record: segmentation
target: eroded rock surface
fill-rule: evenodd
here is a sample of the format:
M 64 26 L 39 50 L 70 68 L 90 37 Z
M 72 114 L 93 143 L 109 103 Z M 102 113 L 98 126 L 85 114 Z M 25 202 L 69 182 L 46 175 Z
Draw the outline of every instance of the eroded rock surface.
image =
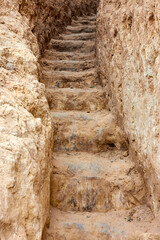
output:
M 98 76 L 95 66 L 95 44 L 96 18 L 94 14 L 98 1 L 85 0 L 69 1 L 60 0 L 42 1 L 34 1 L 2 0 L 0 4 L 0 149 L 1 156 L 0 167 L 0 239 L 5 240 L 50 240 L 101 239 L 156 240 L 160 239 L 159 215 L 154 219 L 153 214 L 146 204 L 146 196 L 150 203 L 154 213 L 158 215 L 159 205 L 159 145 L 159 114 L 158 110 L 159 100 L 158 96 L 159 92 L 158 82 L 159 72 L 159 37 L 158 33 L 159 13 L 159 1 L 114 1 L 101 0 L 98 16 L 97 48 L 98 58 Z M 38 59 L 50 40 L 48 47 L 44 52 L 41 64 L 43 71 L 39 74 L 39 68 Z M 49 222 L 50 177 L 51 172 L 51 199 L 50 226 Z M 55 140 L 54 156 L 51 164 L 53 140 Z M 130 157 L 126 148 L 130 142 Z M 76 17 L 85 13 L 91 16 Z M 58 33 L 63 32 L 65 25 L 67 30 L 57 37 Z M 48 108 L 47 99 L 51 110 L 51 116 Z M 46 87 L 39 81 L 39 76 Z M 123 129 L 128 137 L 127 141 Z M 55 129 L 53 137 L 53 124 Z M 131 161 L 134 156 L 135 162 Z
M 96 2 L 94 0 L 90 10 L 90 5 L 91 1 L 59 1 L 9 0 L 0 0 L 0 137 L 0 154 L 1 158 L 0 165 L 0 239 L 5 240 L 15 240 L 19 239 L 28 240 L 41 240 L 44 226 L 48 221 L 50 194 L 50 186 L 51 160 L 53 144 L 53 139 L 51 119 L 48 104 L 45 95 L 45 88 L 43 84 L 39 82 L 39 67 L 38 60 L 43 49 L 51 38 L 51 36 L 62 30 L 69 21 L 70 23 L 72 15 L 82 15 L 82 10 L 91 11 L 95 11 L 95 6 Z
M 95 213 L 89 212 L 85 213 L 77 212 L 68 212 L 60 211 L 54 208 L 51 208 L 51 223 L 50 227 L 48 231 L 48 240 L 73 240 L 77 239 L 84 240 L 100 240 L 98 239 L 107 240 L 160 240 L 160 235 L 156 232 L 159 232 L 159 224 L 158 226 L 159 216 L 153 221 L 153 215 L 150 209 L 144 205 L 140 207 L 135 207 L 130 210 L 126 210 L 112 211 L 105 213 Z
M 49 187 L 51 168 L 52 142 L 52 131 L 50 115 L 48 105 L 44 94 L 45 90 L 44 86 L 38 80 L 38 65 L 37 60 L 39 55 L 39 51 L 37 41 L 30 28 L 29 19 L 30 15 L 24 17 L 18 12 L 19 8 L 19 1 L 1 1 L 0 4 L 0 137 L 0 194 L 0 239 L 5 240 L 15 240 L 19 239 L 28 240 L 40 240 L 42 236 L 42 232 L 48 216 L 50 193 L 50 187 Z M 30 2 L 30 8 L 34 8 L 33 2 Z
M 145 197 L 145 187 L 141 176 L 136 169 L 135 165 L 129 156 L 125 156 L 126 152 L 111 149 L 106 152 L 96 154 L 84 152 L 70 153 L 60 153 L 54 154 L 53 167 L 53 171 L 51 179 L 51 205 L 64 211 L 77 211 L 82 212 L 86 211 L 91 212 L 107 212 L 113 209 L 128 209 L 140 204 L 144 203 Z
M 102 84 L 106 88 L 106 92 L 108 97 L 109 107 L 114 112 L 116 112 L 124 128 L 130 143 L 130 151 L 140 169 L 143 173 L 146 181 L 148 200 L 155 214 L 159 213 L 160 203 L 160 178 L 159 151 L 160 153 L 159 136 L 159 102 L 160 98 L 159 96 L 160 56 L 159 52 L 160 46 L 159 26 L 160 24 L 160 3 L 158 0 L 136 1 L 135 0 L 127 1 L 101 0 L 98 13 L 97 22 L 97 39 L 98 69 Z

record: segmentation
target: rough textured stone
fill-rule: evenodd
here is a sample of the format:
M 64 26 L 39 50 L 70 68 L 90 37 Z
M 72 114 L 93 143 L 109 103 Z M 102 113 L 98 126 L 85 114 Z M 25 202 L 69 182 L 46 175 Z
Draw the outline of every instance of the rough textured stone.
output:
M 36 38 L 31 31 L 30 21 L 30 12 L 34 11 L 34 1 L 28 1 L 28 11 L 25 17 L 19 13 L 19 1 L 1 1 L 0 5 L 0 96 L 0 180 L 1 184 L 0 189 L 0 239 L 8 240 L 12 239 L 15 240 L 20 239 L 27 240 L 31 239 L 40 240 L 42 236 L 42 231 L 47 220 L 49 211 L 50 191 L 51 155 L 52 157 L 52 133 L 51 120 L 48 105 L 44 94 L 45 90 L 44 85 L 39 83 L 38 78 L 38 64 L 37 60 L 39 56 L 39 51 Z
M 101 0 L 98 16 L 97 48 L 98 60 L 98 78 L 93 64 L 94 60 L 95 15 L 77 18 L 76 15 L 88 14 L 95 11 L 98 1 L 94 0 L 79 0 L 75 1 L 63 0 L 38 1 L 30 0 L 1 0 L 0 5 L 0 150 L 1 157 L 0 166 L 0 240 L 41 240 L 43 234 L 43 239 L 47 240 L 101 239 L 155 240 L 160 239 L 159 226 L 159 216 L 154 219 L 151 210 L 146 206 L 141 205 L 147 196 L 154 213 L 158 215 L 160 202 L 159 189 L 159 82 L 159 5 L 158 0 L 151 1 L 121 0 Z M 42 51 L 53 37 L 48 50 L 44 54 L 45 64 L 44 69 L 46 78 L 41 80 L 50 88 L 48 99 L 60 112 L 53 112 L 52 117 L 55 126 L 55 150 L 62 151 L 53 163 L 54 167 L 51 185 L 51 203 L 58 208 L 68 210 L 90 211 L 86 213 L 60 212 L 56 209 L 51 209 L 51 224 L 49 229 L 44 231 L 44 226 L 48 226 L 48 221 L 50 193 L 50 186 L 51 160 L 53 140 L 51 119 L 45 95 L 44 85 L 39 82 L 39 67 L 38 60 Z M 118 154 L 114 147 L 126 146 L 126 140 L 122 129 L 124 129 L 130 146 L 130 157 L 127 152 Z M 109 152 L 97 155 L 82 153 L 76 151 L 113 151 L 110 157 Z M 67 26 L 65 34 L 56 37 L 71 21 L 73 17 L 72 26 Z M 109 97 L 106 102 L 105 94 L 100 95 L 101 84 Z M 84 88 L 81 92 L 86 93 L 81 100 L 80 89 L 73 89 L 75 87 Z M 60 103 L 55 105 L 56 93 Z M 74 110 L 68 114 L 60 110 Z M 106 205 L 111 210 L 104 214 Z M 72 103 L 77 97 L 78 106 Z M 144 184 L 143 175 L 146 181 L 147 192 Z M 64 87 L 72 88 L 63 92 Z M 62 99 L 58 96 L 63 90 Z M 135 163 L 131 161 L 131 157 L 135 158 Z M 91 211 L 98 211 L 103 213 L 92 213 Z M 96 99 L 92 101 L 94 92 Z M 56 84 L 52 86 L 53 79 Z M 51 98 L 54 90 L 55 96 Z M 61 80 L 64 84 L 60 86 Z
M 112 145 L 118 148 L 125 147 L 126 140 L 122 130 L 117 126 L 116 117 L 109 112 L 102 110 L 104 111 L 98 112 L 90 112 L 90 113 L 78 111 L 52 111 L 51 114 L 52 120 L 55 127 L 54 138 L 55 142 L 54 151 L 60 151 L 64 152 L 69 151 L 96 152 L 105 151 L 108 149 L 108 145 Z
M 42 73 L 42 80 L 40 80 L 44 83 L 46 83 L 46 86 L 56 88 L 54 87 L 61 88 L 74 88 L 88 88 L 96 85 L 97 83 L 96 77 L 96 73 L 94 69 L 78 72 L 66 71 L 57 71 L 49 70 L 44 68 L 43 72 Z
M 134 163 L 129 156 L 124 156 L 126 152 L 119 150 L 111 149 L 104 153 L 97 154 L 87 153 L 60 153 L 54 154 L 53 165 L 53 171 L 51 179 L 51 205 L 64 211 L 95 212 L 107 212 L 113 209 L 129 209 L 140 204 L 143 204 L 145 199 L 145 189 L 143 181 L 140 174 L 137 171 Z
M 160 55 L 159 57 L 160 41 L 159 29 L 160 21 L 160 2 L 157 0 L 138 1 L 134 0 L 127 1 L 121 0 L 116 1 L 112 0 L 101 0 L 98 13 L 97 22 L 97 44 L 98 66 L 98 70 L 101 81 L 106 90 L 109 100 L 109 106 L 112 111 L 117 113 L 118 118 L 125 130 L 130 146 L 130 152 L 134 158 L 144 175 L 146 181 L 148 200 L 155 214 L 157 214 L 160 208 L 160 172 L 159 155 L 160 151 L 159 140 L 160 142 L 159 129 L 160 126 L 159 121 L 160 117 L 159 112 L 159 95 L 160 89 L 159 85 L 160 69 Z
M 136 207 L 130 210 L 126 210 L 112 211 L 105 213 L 92 213 L 90 212 L 86 213 L 70 212 L 65 212 L 57 210 L 58 209 L 51 208 L 51 223 L 50 227 L 48 231 L 48 240 L 77 240 L 75 239 L 84 240 L 146 240 L 160 240 L 160 234 L 159 225 L 156 224 L 159 220 L 159 217 L 153 220 L 153 216 L 151 211 L 148 207 L 144 206 Z
M 45 49 L 46 45 L 50 40 L 52 37 L 57 35 L 63 31 L 66 25 L 68 25 L 71 23 L 71 19 L 83 15 L 96 12 L 96 9 L 98 5 L 99 0 L 78 0 L 74 1 L 68 0 L 50 0 L 46 1 L 42 0 L 39 0 L 37 4 L 36 12 L 36 16 L 33 16 L 35 24 L 33 30 L 37 37 L 41 52 Z M 25 11 L 23 7 L 22 8 L 22 12 L 24 12 Z
M 159 239 L 159 235 L 158 217 L 154 223 L 152 212 L 147 206 L 141 205 L 146 202 L 146 195 L 143 177 L 143 173 L 138 170 L 128 151 L 122 151 L 121 147 L 127 146 L 124 133 L 118 125 L 118 119 L 115 114 L 107 110 L 107 102 L 98 110 L 91 111 L 93 93 L 97 103 L 106 101 L 105 95 L 98 98 L 99 89 L 102 89 L 103 82 L 96 78 L 96 74 L 92 75 L 93 83 L 96 79 L 96 84 L 92 85 L 88 84 L 89 77 L 88 72 L 83 67 L 88 65 L 88 60 L 95 59 L 95 54 L 90 55 L 88 44 L 91 40 L 93 48 L 95 43 L 94 38 L 90 39 L 91 35 L 82 41 L 80 39 L 87 29 L 81 24 L 87 21 L 89 25 L 93 26 L 95 16 L 79 18 L 73 22 L 59 38 L 53 39 L 49 45 L 50 49 L 45 51 L 44 55 L 45 63 L 42 59 L 43 67 L 43 82 L 47 85 L 46 93 L 51 109 L 52 107 L 51 116 L 55 127 L 54 136 L 55 143 L 53 159 L 53 170 L 51 180 L 51 203 L 56 209 L 51 209 L 51 221 L 43 236 L 45 240 L 56 240 L 64 239 L 68 240 L 83 239 L 102 239 L 109 240 L 113 239 L 118 240 L 126 239 L 130 240 L 145 239 Z M 96 73 L 94 66 L 90 65 L 88 69 Z M 72 41 L 65 40 L 69 37 L 73 38 Z M 82 98 L 80 97 L 79 93 L 83 93 Z M 130 212 L 126 210 L 131 208 Z M 83 64 L 79 61 L 83 60 Z M 67 83 L 71 83 L 70 87 Z M 63 65 L 67 62 L 66 66 Z
M 39 67 L 38 60 L 41 52 L 53 35 L 62 30 L 64 23 L 71 21 L 71 17 L 77 14 L 82 15 L 82 10 L 90 11 L 89 6 L 91 1 L 54 1 L 15 0 L 1 0 L 0 3 L 0 137 L 0 154 L 1 158 L 0 165 L 0 239 L 7 240 L 40 240 L 45 225 L 48 221 L 50 194 L 50 187 L 51 159 L 53 143 L 52 128 L 49 109 L 45 95 L 45 90 L 44 85 L 39 82 Z M 93 1 L 92 10 L 95 11 L 95 1 Z
M 74 89 L 66 88 L 60 89 L 46 88 L 46 96 L 51 110 L 72 110 L 95 111 L 99 111 L 103 109 L 104 109 L 107 104 L 107 103 L 105 96 L 105 92 L 101 89 L 103 88 L 96 89 L 92 88 L 85 90 L 87 89 Z

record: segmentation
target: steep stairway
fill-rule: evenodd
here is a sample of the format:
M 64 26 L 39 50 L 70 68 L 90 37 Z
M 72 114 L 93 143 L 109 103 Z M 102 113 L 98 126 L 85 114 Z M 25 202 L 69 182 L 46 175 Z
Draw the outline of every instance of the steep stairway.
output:
M 144 205 L 145 199 L 145 188 L 142 176 L 138 171 L 125 148 L 125 140 L 123 132 L 117 124 L 117 120 L 113 114 L 107 110 L 107 100 L 105 92 L 100 84 L 96 73 L 95 58 L 96 16 L 88 16 L 80 17 L 72 21 L 72 25 L 67 27 L 65 33 L 59 35 L 57 39 L 52 39 L 41 60 L 42 68 L 42 81 L 46 86 L 46 95 L 51 110 L 51 114 L 54 127 L 54 142 L 53 171 L 51 179 L 51 216 L 50 225 L 43 240 L 89 240 L 128 239 L 132 240 L 151 239 L 160 239 L 154 232 L 158 232 L 158 228 L 152 232 L 153 216 L 149 208 Z

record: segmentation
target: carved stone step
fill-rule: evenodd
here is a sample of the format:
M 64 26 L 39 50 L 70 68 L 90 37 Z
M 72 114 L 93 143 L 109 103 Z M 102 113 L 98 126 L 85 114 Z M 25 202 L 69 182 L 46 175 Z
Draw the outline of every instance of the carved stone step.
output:
M 78 34 L 61 34 L 59 37 L 60 39 L 65 40 L 83 40 L 87 41 L 88 40 L 94 40 L 95 38 L 95 33 L 78 33 L 80 34 L 76 33 Z
M 94 68 L 95 64 L 95 60 L 85 60 L 87 61 L 79 60 L 48 60 L 47 58 L 43 59 L 45 58 L 41 59 L 41 64 L 42 62 L 43 69 L 49 70 L 60 71 L 74 71 L 72 72 L 79 71 L 84 71 L 89 69 Z
M 93 60 L 95 57 L 95 52 L 88 53 L 74 52 L 62 52 L 56 51 L 52 49 L 48 50 L 45 50 L 43 57 L 43 58 L 47 58 L 49 60 L 82 60 L 86 61 L 89 60 Z
M 56 51 L 65 52 L 63 51 L 73 52 L 77 51 L 89 53 L 93 51 L 95 51 L 95 41 L 87 41 L 71 40 L 60 40 L 52 39 L 49 44 L 49 49 L 55 49 Z
M 51 202 L 52 206 L 64 211 L 70 211 L 107 212 L 113 209 L 128 209 L 136 206 L 143 202 L 145 194 L 145 189 L 143 181 L 140 174 L 137 171 L 134 163 L 129 156 L 124 157 L 125 151 L 111 150 L 107 152 L 99 154 L 83 153 L 63 153 L 54 154 L 53 165 L 53 173 L 51 179 Z
M 85 20 L 90 21 L 96 21 L 96 15 L 92 15 L 94 16 L 82 16 L 77 18 L 77 21 L 81 21 Z
M 54 151 L 68 152 L 71 151 L 82 151 L 95 152 L 106 151 L 109 145 L 114 145 L 118 147 L 123 146 L 125 142 L 123 134 L 121 129 L 117 126 L 115 117 L 111 113 L 107 111 L 95 112 L 89 112 L 91 113 L 76 111 L 51 111 L 51 115 L 54 128 Z
M 75 110 L 82 111 L 80 110 L 87 111 L 98 111 L 106 108 L 107 105 L 106 100 L 107 102 L 106 97 L 105 91 L 103 91 L 100 87 L 99 89 L 95 88 L 85 89 L 73 89 L 67 88 L 59 89 L 47 88 L 46 91 L 46 95 L 50 108 L 50 109 L 57 110 Z
M 90 25 L 92 26 L 88 25 L 84 25 L 80 26 L 67 26 L 66 31 L 66 32 L 75 33 L 81 33 L 82 32 L 87 33 L 91 33 L 96 32 L 96 25 Z
M 70 87 L 81 88 L 88 88 L 95 85 L 97 80 L 96 78 L 96 74 L 95 69 L 79 72 L 60 71 L 56 71 L 46 70 L 44 69 L 42 73 L 42 79 L 41 81 L 46 84 L 47 87 L 51 87 L 66 88 Z

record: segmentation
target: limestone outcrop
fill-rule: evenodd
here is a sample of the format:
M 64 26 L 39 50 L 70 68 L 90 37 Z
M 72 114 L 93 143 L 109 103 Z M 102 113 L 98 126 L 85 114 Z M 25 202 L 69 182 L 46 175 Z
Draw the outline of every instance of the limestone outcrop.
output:
M 160 11 L 160 2 L 157 0 L 137 1 L 133 0 L 127 1 L 120 0 L 116 1 L 112 0 L 101 0 L 97 17 L 97 45 L 98 67 L 98 74 L 105 89 L 108 97 L 108 108 L 115 112 L 124 129 L 128 139 L 131 153 L 136 162 L 137 166 L 143 174 L 147 188 L 147 199 L 154 213 L 157 214 L 160 208 L 160 175 L 159 154 L 160 150 L 159 141 L 160 140 L 159 131 L 160 124 L 159 123 L 159 99 L 160 101 L 159 93 L 160 89 L 159 85 L 160 79 L 160 57 L 159 53 L 160 45 L 159 27 Z

